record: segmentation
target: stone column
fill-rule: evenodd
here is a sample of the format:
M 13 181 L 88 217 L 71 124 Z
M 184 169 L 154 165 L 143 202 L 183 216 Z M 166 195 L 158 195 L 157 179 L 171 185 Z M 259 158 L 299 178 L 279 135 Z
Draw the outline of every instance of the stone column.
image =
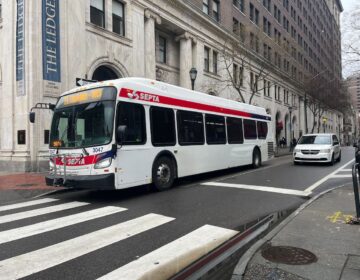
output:
M 157 15 L 149 10 L 145 10 L 145 26 L 144 30 L 145 34 L 145 76 L 146 78 L 155 79 L 156 79 L 156 58 L 155 37 L 155 21 L 157 25 L 158 24 L 161 24 L 161 18 Z
M 196 39 L 190 33 L 186 32 L 185 33 L 179 36 L 174 40 L 179 41 L 180 41 L 180 86 L 186 88 L 191 89 L 191 82 L 189 74 L 190 69 L 193 67 L 193 53 L 192 42 L 196 43 Z

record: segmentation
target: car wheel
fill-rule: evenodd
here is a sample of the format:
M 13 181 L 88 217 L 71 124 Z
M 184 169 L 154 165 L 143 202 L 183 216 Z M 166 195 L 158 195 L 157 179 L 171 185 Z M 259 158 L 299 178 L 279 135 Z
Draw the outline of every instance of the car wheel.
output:
M 340 150 L 339 155 L 337 161 L 340 162 L 341 160 L 341 152 Z
M 168 189 L 171 188 L 175 178 L 175 167 L 173 161 L 168 157 L 159 157 L 155 162 L 153 166 L 152 173 L 152 181 L 154 186 L 157 191 L 163 191 Z
M 335 164 L 335 161 L 334 154 L 333 152 L 330 163 L 331 166 Z
M 259 168 L 261 165 L 261 154 L 259 150 L 258 149 L 254 149 L 253 154 L 253 159 L 252 164 L 253 168 Z

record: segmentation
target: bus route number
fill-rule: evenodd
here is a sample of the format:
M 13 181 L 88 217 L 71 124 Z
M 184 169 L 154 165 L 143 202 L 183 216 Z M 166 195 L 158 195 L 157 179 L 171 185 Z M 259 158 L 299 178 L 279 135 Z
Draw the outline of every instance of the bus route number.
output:
M 95 147 L 97 148 L 93 148 L 93 153 L 101 153 L 103 151 L 103 147 Z

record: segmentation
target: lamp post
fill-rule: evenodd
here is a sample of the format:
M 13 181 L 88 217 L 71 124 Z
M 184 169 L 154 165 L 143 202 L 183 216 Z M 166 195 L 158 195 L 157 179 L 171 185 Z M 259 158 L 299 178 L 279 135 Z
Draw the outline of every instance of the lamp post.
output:
M 189 72 L 192 86 L 192 90 L 194 90 L 195 81 L 197 76 L 197 72 L 196 68 L 193 67 Z
M 292 138 L 293 140 L 292 133 L 292 110 L 293 110 L 292 106 L 289 107 L 290 119 L 290 128 L 289 126 L 290 130 L 290 151 L 292 151 Z

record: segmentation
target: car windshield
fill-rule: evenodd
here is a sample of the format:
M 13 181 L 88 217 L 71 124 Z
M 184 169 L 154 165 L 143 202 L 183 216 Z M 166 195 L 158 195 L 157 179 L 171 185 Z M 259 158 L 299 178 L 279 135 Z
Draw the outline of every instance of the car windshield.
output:
M 89 146 L 102 145 L 110 143 L 112 139 L 115 104 L 115 96 L 116 92 L 115 88 L 103 88 L 90 91 L 86 91 L 62 97 L 59 101 L 54 112 L 50 135 L 50 147 L 55 148 L 81 148 Z M 114 99 L 112 100 L 100 100 L 102 99 Z
M 311 135 L 309 136 L 302 136 L 298 143 L 299 144 L 331 144 L 331 137 L 328 135 Z

